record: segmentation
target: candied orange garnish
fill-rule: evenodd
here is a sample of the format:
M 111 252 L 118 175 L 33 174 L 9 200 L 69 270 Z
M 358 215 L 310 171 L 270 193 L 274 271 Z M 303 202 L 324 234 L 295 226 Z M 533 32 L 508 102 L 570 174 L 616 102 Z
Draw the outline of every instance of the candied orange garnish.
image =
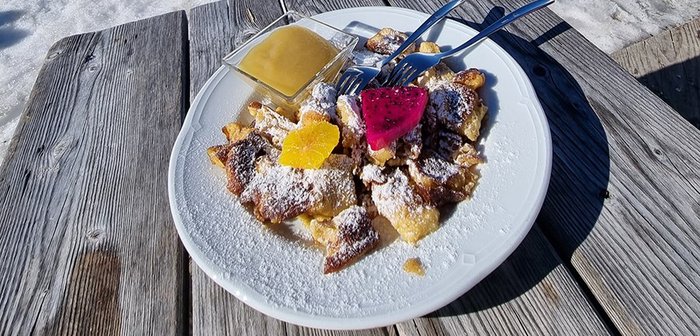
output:
M 295 168 L 314 169 L 320 168 L 325 160 L 331 153 L 338 143 L 340 135 L 339 130 L 337 126 L 325 121 L 315 121 L 308 123 L 297 129 L 290 131 L 284 140 L 281 154 L 279 158 L 279 163 L 286 166 L 290 166 Z

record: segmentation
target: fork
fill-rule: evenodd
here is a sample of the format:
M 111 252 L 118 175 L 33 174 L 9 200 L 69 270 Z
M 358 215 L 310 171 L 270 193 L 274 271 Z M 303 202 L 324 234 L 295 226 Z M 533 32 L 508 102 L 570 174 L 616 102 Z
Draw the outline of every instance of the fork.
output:
M 487 27 L 475 36 L 463 44 L 451 50 L 433 54 L 419 52 L 408 55 L 396 66 L 383 84 L 383 86 L 405 86 L 412 82 L 424 72 L 436 65 L 443 59 L 453 55 L 481 41 L 493 33 L 514 21 L 524 16 L 549 5 L 556 0 L 538 0 L 523 6 L 503 17 Z
M 443 6 L 439 9 L 417 28 L 395 51 L 379 63 L 379 65 L 374 67 L 370 66 L 353 66 L 348 68 L 337 82 L 336 89 L 339 95 L 353 95 L 359 92 L 381 73 L 381 68 L 397 57 L 427 30 L 438 22 L 455 8 L 462 4 L 466 0 L 453 0 Z

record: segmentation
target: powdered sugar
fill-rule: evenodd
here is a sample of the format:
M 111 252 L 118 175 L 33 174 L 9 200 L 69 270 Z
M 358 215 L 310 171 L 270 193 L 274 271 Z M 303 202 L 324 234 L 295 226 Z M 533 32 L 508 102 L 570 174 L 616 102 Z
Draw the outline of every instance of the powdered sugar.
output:
M 259 170 L 253 179 L 240 196 L 241 202 L 246 203 L 251 202 L 255 204 L 255 215 L 261 220 L 277 223 L 305 212 L 314 204 L 320 202 L 322 195 L 316 191 L 308 177 L 300 170 L 283 166 L 270 166 Z
M 266 106 L 264 106 L 258 110 L 254 124 L 254 128 L 270 136 L 272 142 L 276 147 L 281 148 L 283 142 L 290 130 L 294 130 L 297 126 L 289 120 L 272 110 Z
M 359 49 L 361 50 L 356 50 L 352 52 L 352 61 L 355 65 L 364 66 L 377 66 L 381 61 L 388 56 L 380 54 L 364 49 Z
M 430 107 L 433 109 L 438 122 L 445 127 L 454 131 L 459 131 L 466 120 L 466 117 L 473 112 L 478 97 L 474 91 L 469 89 L 462 85 L 454 83 L 446 83 L 439 86 L 430 92 Z
M 410 185 L 408 177 L 399 169 L 395 169 L 390 175 L 387 175 L 386 182 L 382 184 L 373 184 L 371 191 L 373 200 L 379 213 L 383 216 L 389 218 L 394 218 L 403 212 L 408 208 L 412 211 L 419 211 L 421 207 L 424 207 L 423 201 L 419 194 L 416 193 Z
M 382 168 L 376 165 L 372 164 L 368 164 L 363 167 L 361 172 L 360 177 L 365 186 L 369 186 L 373 184 L 383 184 L 387 182 L 387 177 L 382 173 Z
M 408 162 L 409 169 L 413 169 L 442 185 L 446 184 L 449 180 L 460 173 L 460 166 L 442 159 L 433 155 L 422 158 L 418 161 L 410 160 Z
M 336 102 L 337 92 L 334 86 L 327 83 L 322 82 L 315 85 L 310 96 L 302 104 L 299 111 L 301 116 L 300 119 L 303 119 L 305 114 L 312 113 L 317 113 L 325 117 L 327 117 L 328 121 L 337 122 L 336 107 Z

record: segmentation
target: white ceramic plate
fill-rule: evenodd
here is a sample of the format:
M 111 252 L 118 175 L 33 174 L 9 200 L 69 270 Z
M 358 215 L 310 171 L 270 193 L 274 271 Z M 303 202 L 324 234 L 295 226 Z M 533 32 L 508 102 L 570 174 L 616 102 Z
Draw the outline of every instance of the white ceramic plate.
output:
M 305 235 L 292 227 L 284 235 L 266 228 L 254 219 L 225 188 L 224 171 L 211 165 L 206 154 L 206 148 L 226 141 L 219 129 L 226 123 L 236 119 L 251 98 L 252 91 L 223 66 L 211 77 L 193 101 L 171 155 L 169 171 L 169 191 L 170 205 L 178 233 L 194 261 L 218 284 L 253 308 L 278 319 L 305 326 L 334 329 L 367 328 L 388 325 L 429 313 L 453 301 L 475 285 L 505 260 L 527 234 L 539 211 L 548 186 L 551 162 L 551 143 L 547 121 L 531 84 L 519 65 L 502 49 L 489 39 L 466 55 L 453 57 L 449 63 L 456 70 L 471 67 L 483 69 L 487 75 L 487 88 L 481 93 L 489 108 L 488 123 L 480 146 L 487 163 L 480 165 L 481 179 L 471 200 L 460 203 L 451 214 L 444 216 L 439 230 L 422 240 L 417 248 L 397 240 L 387 247 L 375 251 L 341 272 L 327 276 L 321 274 L 323 253 L 304 244 Z M 348 9 L 319 14 L 314 18 L 366 38 L 383 26 L 410 32 L 427 18 L 427 14 L 400 8 L 381 7 Z M 476 34 L 474 30 L 453 21 L 446 21 L 436 42 L 443 47 L 456 46 Z M 425 264 L 426 276 L 417 278 L 401 270 L 405 259 L 417 257 Z

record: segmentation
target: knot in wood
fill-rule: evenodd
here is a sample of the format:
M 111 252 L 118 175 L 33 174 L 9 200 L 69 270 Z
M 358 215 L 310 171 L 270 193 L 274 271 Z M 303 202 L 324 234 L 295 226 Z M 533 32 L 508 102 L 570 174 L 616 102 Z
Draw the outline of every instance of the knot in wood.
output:
M 547 74 L 547 72 L 546 68 L 539 64 L 537 64 L 533 66 L 533 72 L 536 76 L 543 77 Z
M 104 229 L 98 228 L 94 228 L 96 229 L 91 229 L 87 234 L 86 236 L 89 241 L 94 242 L 101 240 L 105 233 Z

